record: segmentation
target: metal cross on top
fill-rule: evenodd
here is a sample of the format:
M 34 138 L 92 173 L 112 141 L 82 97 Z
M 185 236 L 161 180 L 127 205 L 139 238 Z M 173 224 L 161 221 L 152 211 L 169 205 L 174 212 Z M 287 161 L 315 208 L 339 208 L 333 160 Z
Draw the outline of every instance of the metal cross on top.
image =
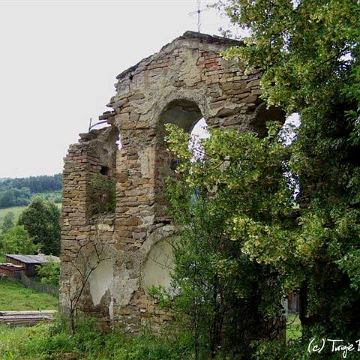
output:
M 201 12 L 204 11 L 209 10 L 206 8 L 201 9 L 201 0 L 197 0 L 197 11 L 191 12 L 190 11 L 189 16 L 191 16 L 197 14 L 198 16 L 198 21 L 197 25 L 198 27 L 198 31 L 200 34 L 201 26 Z

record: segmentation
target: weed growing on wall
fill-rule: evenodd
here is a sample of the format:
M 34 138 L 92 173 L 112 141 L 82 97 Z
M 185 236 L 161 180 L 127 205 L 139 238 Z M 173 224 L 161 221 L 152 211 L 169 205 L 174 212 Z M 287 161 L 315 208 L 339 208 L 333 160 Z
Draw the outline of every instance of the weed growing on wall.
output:
M 91 180 L 92 193 L 93 211 L 95 214 L 99 214 L 111 212 L 114 212 L 116 207 L 116 187 L 115 182 L 107 178 L 103 175 L 99 174 L 94 174 Z

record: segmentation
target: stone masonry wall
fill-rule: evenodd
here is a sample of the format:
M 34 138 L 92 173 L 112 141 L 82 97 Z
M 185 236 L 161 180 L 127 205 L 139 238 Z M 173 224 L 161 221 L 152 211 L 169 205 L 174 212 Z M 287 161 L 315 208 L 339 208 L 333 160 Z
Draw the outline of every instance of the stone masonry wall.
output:
M 168 315 L 159 311 L 147 297 L 142 283 L 143 271 L 149 251 L 160 241 L 173 236 L 174 230 L 164 210 L 164 178 L 173 171 L 172 160 L 164 141 L 164 124 L 168 122 L 174 123 L 189 131 L 200 118 L 204 117 L 208 125 L 217 128 L 237 127 L 240 132 L 255 131 L 264 135 L 265 121 L 280 116 L 278 111 L 266 111 L 260 98 L 260 72 L 245 73 L 245 66 L 237 59 L 225 60 L 220 53 L 231 45 L 244 46 L 232 40 L 196 33 L 188 32 L 164 47 L 157 53 L 141 61 L 136 65 L 123 72 L 117 77 L 116 92 L 108 105 L 111 109 L 99 118 L 108 120 L 109 128 L 81 135 L 80 143 L 70 146 L 65 162 L 63 177 L 63 203 L 62 226 L 61 307 L 67 312 L 74 304 L 74 295 L 82 288 L 77 305 L 78 309 L 89 314 L 97 314 L 105 321 L 116 322 L 131 330 L 148 321 L 158 324 L 170 319 Z M 90 178 L 99 173 L 106 178 L 116 182 L 116 211 L 112 214 L 94 215 L 91 210 L 92 191 Z M 116 147 L 115 138 L 119 133 L 121 148 Z

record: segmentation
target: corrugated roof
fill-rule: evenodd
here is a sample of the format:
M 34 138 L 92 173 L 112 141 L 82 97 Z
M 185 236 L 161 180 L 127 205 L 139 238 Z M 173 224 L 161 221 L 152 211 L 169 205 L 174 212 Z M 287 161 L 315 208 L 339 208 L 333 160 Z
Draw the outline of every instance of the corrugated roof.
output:
M 5 256 L 23 263 L 30 264 L 43 264 L 49 262 L 49 261 L 60 262 L 60 261 L 59 257 L 54 256 L 50 255 L 42 255 L 44 254 L 36 255 L 31 255 L 11 254 L 5 254 Z

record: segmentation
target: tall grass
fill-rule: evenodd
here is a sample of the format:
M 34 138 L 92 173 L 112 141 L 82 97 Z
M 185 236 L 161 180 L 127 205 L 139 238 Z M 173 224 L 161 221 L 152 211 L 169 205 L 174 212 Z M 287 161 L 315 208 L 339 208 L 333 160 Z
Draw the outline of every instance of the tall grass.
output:
M 193 359 L 191 336 L 185 333 L 179 333 L 165 332 L 160 335 L 145 330 L 137 335 L 124 333 L 120 328 L 104 334 L 97 328 L 95 320 L 88 320 L 77 326 L 77 331 L 73 336 L 65 323 L 59 320 L 54 324 L 41 324 L 31 328 L 8 328 L 0 325 L 0 360 L 7 360 L 56 360 L 60 359 L 73 360 L 189 360 Z M 284 343 L 281 341 L 266 347 L 267 359 L 275 359 L 277 356 L 269 356 L 272 349 L 277 353 L 276 346 L 284 347 Z M 298 326 L 296 315 L 290 314 L 290 329 Z M 296 354 L 295 342 L 289 349 Z M 299 332 L 292 334 L 292 339 L 299 336 Z M 288 357 L 294 359 L 298 357 Z
M 289 312 L 288 315 L 286 333 L 286 339 L 288 340 L 292 339 L 294 340 L 300 338 L 302 334 L 301 325 L 300 319 L 298 314 Z
M 55 324 L 42 324 L 32 328 L 21 328 L 11 329 L 0 326 L 0 359 L 4 360 L 27 359 L 47 360 L 56 359 L 117 360 L 182 360 L 191 359 L 191 352 L 185 342 L 180 338 L 159 337 L 153 334 L 144 332 L 138 335 L 128 335 L 118 329 L 108 333 L 102 333 L 98 331 L 94 323 L 88 322 L 79 327 L 76 335 L 71 335 L 70 331 L 60 321 Z

